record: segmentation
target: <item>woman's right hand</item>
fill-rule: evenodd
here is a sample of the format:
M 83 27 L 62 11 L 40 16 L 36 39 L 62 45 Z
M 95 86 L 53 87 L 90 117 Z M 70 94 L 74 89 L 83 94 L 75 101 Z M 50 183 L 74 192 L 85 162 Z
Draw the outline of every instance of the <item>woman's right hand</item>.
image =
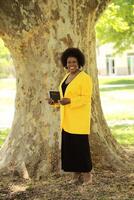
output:
M 48 104 L 53 105 L 54 105 L 54 100 L 50 98 L 48 100 Z

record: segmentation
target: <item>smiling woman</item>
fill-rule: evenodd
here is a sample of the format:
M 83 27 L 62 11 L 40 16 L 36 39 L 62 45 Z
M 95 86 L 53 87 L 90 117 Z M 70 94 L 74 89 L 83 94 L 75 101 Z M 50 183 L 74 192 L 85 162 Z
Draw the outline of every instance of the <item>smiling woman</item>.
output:
M 62 65 L 66 68 L 68 72 L 65 76 L 61 82 L 59 87 L 60 93 L 60 97 L 59 104 L 61 111 L 61 122 L 62 136 L 61 153 L 62 169 L 67 172 L 73 172 L 74 176 L 72 181 L 77 182 L 83 179 L 83 182 L 92 182 L 92 176 L 91 172 L 92 168 L 92 164 L 90 152 L 89 140 L 88 136 L 90 133 L 90 126 L 91 106 L 92 84 L 92 80 L 90 76 L 84 72 L 81 68 L 85 63 L 85 58 L 83 53 L 77 48 L 67 48 L 62 54 L 61 59 Z
M 27 174 L 31 178 L 44 179 L 52 172 L 59 172 L 59 122 L 59 116 L 55 114 L 55 110 L 50 108 L 46 101 L 50 88 L 57 89 L 64 71 L 59 63 L 59 56 L 64 47 L 71 47 L 75 45 L 80 47 L 87 57 L 86 72 L 92 75 L 94 83 L 94 89 L 92 101 L 92 126 L 91 130 L 93 134 L 90 139 L 92 145 L 94 164 L 99 167 L 112 168 L 117 169 L 126 166 L 128 169 L 128 164 L 125 164 L 123 157 L 124 153 L 111 135 L 108 127 L 103 115 L 99 95 L 96 64 L 95 57 L 96 53 L 95 46 L 95 22 L 109 1 L 110 0 L 96 1 L 92 0 L 74 1 L 70 1 L 66 0 L 62 1 L 55 0 L 47 1 L 19 1 L 11 0 L 9 5 L 6 0 L 0 0 L 0 35 L 9 49 L 14 61 L 16 73 L 16 86 L 15 113 L 11 131 L 0 152 L 0 170 L 3 169 L 7 172 L 7 168 L 18 172 L 20 176 Z M 64 99 L 59 106 L 66 108 L 64 113 L 68 118 L 66 126 L 69 128 L 64 130 L 70 134 L 70 127 L 73 127 L 71 115 L 66 115 L 69 109 L 72 111 L 80 109 L 82 106 L 88 109 L 84 109 L 77 122 L 77 127 L 81 125 L 82 129 L 74 130 L 74 134 L 79 130 L 83 133 L 87 133 L 89 123 L 86 118 L 83 125 L 83 117 L 84 112 L 88 112 L 89 105 L 86 100 L 90 91 L 86 88 L 90 88 L 92 82 L 89 75 L 81 71 L 69 84 L 66 89 L 64 98 L 71 99 L 70 103 Z M 77 86 L 82 94 L 75 98 L 75 93 L 70 91 L 75 89 L 76 85 L 74 82 L 80 80 Z M 85 124 L 88 126 L 82 131 Z M 61 87 L 61 95 L 63 93 Z M 83 84 L 81 89 L 80 84 Z M 85 91 L 88 91 L 85 96 Z

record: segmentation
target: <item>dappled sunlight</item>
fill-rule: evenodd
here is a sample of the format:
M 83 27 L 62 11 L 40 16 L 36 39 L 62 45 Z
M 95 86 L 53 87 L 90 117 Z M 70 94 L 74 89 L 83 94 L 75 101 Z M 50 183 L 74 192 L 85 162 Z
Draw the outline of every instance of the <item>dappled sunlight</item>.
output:
M 119 173 L 115 173 L 111 171 L 104 169 L 106 170 L 100 169 L 102 170 L 96 169 L 98 170 L 93 171 L 93 184 L 91 185 L 87 185 L 83 187 L 81 185 L 77 185 L 69 182 L 70 179 L 69 176 L 60 176 L 56 178 L 52 177 L 45 181 L 35 181 L 31 183 L 27 183 L 29 182 L 23 180 L 22 183 L 20 180 L 16 181 L 17 183 L 15 184 L 13 179 L 9 176 L 10 177 L 2 177 L 2 180 L 0 180 L 0 184 L 2 184 L 3 188 L 2 193 L 5 199 L 27 200 L 26 199 L 32 200 L 36 199 L 41 200 L 45 200 L 49 199 L 54 200 L 61 200 L 65 199 L 72 200 L 70 199 L 81 200 L 87 200 L 91 199 L 91 200 L 95 199 L 100 200 L 108 200 L 112 199 L 121 200 L 126 200 L 124 199 L 132 200 L 133 198 L 133 192 L 132 188 L 133 188 L 134 173 L 130 172 L 128 173 L 122 170 L 117 172 Z M 6 178 L 10 179 L 10 184 L 8 181 L 8 184 Z M 131 154 L 131 152 L 128 153 Z M 123 183 L 128 183 L 126 184 Z
M 10 186 L 11 193 L 24 192 L 28 187 L 29 186 L 25 186 L 20 184 L 16 185 L 14 184 Z

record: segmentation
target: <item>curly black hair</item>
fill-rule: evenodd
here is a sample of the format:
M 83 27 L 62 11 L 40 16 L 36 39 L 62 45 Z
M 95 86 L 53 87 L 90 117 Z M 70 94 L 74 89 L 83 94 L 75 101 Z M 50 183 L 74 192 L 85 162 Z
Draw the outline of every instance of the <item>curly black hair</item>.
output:
M 67 61 L 68 57 L 75 57 L 76 58 L 78 62 L 79 68 L 84 66 L 85 62 L 85 58 L 84 54 L 79 50 L 81 49 L 75 48 L 68 48 L 62 53 L 61 58 L 61 62 L 64 67 L 67 68 Z

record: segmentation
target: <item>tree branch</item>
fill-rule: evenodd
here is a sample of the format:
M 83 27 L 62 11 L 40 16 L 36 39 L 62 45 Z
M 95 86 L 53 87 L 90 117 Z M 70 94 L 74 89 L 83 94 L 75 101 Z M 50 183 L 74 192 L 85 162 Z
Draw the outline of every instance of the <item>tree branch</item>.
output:
M 34 26 L 38 23 L 42 16 L 42 13 L 37 3 L 37 1 L 33 1 L 29 0 L 25 1 L 21 0 L 18 1 L 14 0 L 0 0 L 0 32 L 14 34 L 18 31 L 26 30 L 27 31 L 33 26 Z
M 112 0 L 98 0 L 98 6 L 96 12 L 96 22 L 100 16 L 106 8 L 108 5 Z

